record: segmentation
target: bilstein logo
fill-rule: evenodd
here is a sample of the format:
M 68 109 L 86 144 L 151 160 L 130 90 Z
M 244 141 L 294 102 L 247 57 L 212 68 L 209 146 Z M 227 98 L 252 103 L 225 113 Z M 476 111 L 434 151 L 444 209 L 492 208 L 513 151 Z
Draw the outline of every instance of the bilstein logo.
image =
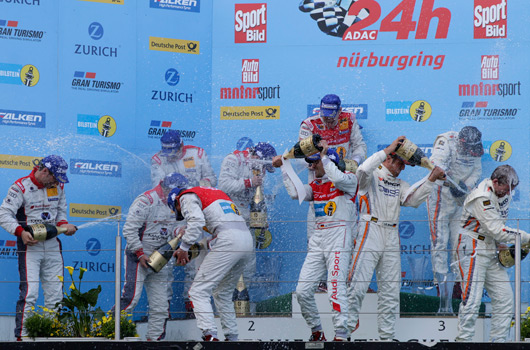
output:
M 173 91 L 159 90 L 151 90 L 151 100 L 158 101 L 170 102 L 179 103 L 193 103 L 193 94 L 189 92 L 182 92 L 177 90 Z M 170 68 L 164 73 L 164 78 L 166 82 L 169 86 L 173 86 L 177 85 L 180 81 L 180 75 L 178 71 L 174 68 Z
M 419 100 L 414 102 L 408 101 L 392 101 L 386 102 L 386 121 L 412 121 L 423 122 L 429 119 L 432 113 L 432 109 L 430 105 L 427 101 Z
M 154 138 L 159 139 L 164 135 L 167 130 L 171 129 L 172 122 L 170 121 L 151 120 L 150 127 L 148 131 L 148 138 Z M 175 130 L 178 131 L 182 141 L 192 141 L 195 139 L 197 132 L 190 130 Z
M 98 176 L 102 176 L 121 177 L 121 163 L 117 162 L 103 161 L 88 160 L 78 159 L 71 159 L 70 164 L 70 170 L 72 174 L 85 175 Z
M 18 169 L 25 170 L 32 170 L 35 165 L 33 165 L 43 158 L 39 157 L 22 156 L 14 155 L 6 155 L 0 154 L 0 168 Z
M 345 112 L 353 113 L 356 119 L 367 119 L 368 115 L 368 104 L 341 104 L 342 110 Z M 320 105 L 310 104 L 312 105 L 308 105 L 307 112 L 308 112 L 307 116 L 309 117 L 320 113 Z
M 242 83 L 259 83 L 259 59 L 243 59 L 242 62 Z
M 499 55 L 481 55 L 481 80 L 499 80 Z
M 473 23 L 474 27 L 474 39 L 482 39 L 507 38 L 507 0 L 474 0 L 474 19 Z
M 72 89 L 76 90 L 85 91 L 101 92 L 114 93 L 118 93 L 123 83 L 114 81 L 102 80 L 96 79 L 96 72 L 75 71 L 73 77 L 71 85 Z
M 19 22 L 17 21 L 0 19 L 0 39 L 10 39 L 28 41 L 41 41 L 44 35 L 45 31 L 31 30 L 18 28 Z
M 0 83 L 18 85 L 24 85 L 30 87 L 35 86 L 38 82 L 40 78 L 40 74 L 38 70 L 35 66 L 29 64 L 24 66 L 19 64 L 4 63 L 0 63 Z
M 254 4 L 235 4 L 235 43 L 263 43 L 267 42 L 267 3 L 256 3 Z
M 427 101 L 420 100 L 413 103 L 410 108 L 409 113 L 411 117 L 414 121 L 421 122 L 423 122 L 429 119 L 432 113 L 432 109 L 430 105 Z
M 489 149 L 489 153 L 491 157 L 494 161 L 501 162 L 507 161 L 511 156 L 512 154 L 512 147 L 509 142 L 508 142 L 504 140 L 499 140 L 492 143 Z
M 149 37 L 149 49 L 151 50 L 173 52 L 191 54 L 200 54 L 200 41 L 194 41 L 177 39 L 157 37 Z
M 105 137 L 109 137 L 113 136 L 117 129 L 117 125 L 115 119 L 108 115 L 101 116 L 97 115 L 77 114 L 77 134 L 94 135 L 99 135 Z
M 119 206 L 101 205 L 70 203 L 69 208 L 69 212 L 70 216 L 75 217 L 97 218 L 99 219 L 106 218 L 119 220 L 121 215 L 121 207 Z
M 74 44 L 74 54 L 89 56 L 94 56 L 111 57 L 115 58 L 118 57 L 118 48 L 116 47 L 105 46 L 85 44 Z M 91 39 L 98 41 L 103 37 L 104 31 L 103 27 L 100 23 L 96 22 L 92 22 L 88 27 L 88 34 Z
M 459 114 L 460 120 L 514 120 L 519 110 L 518 108 L 488 108 L 488 101 L 481 101 L 479 102 L 463 102 L 462 107 Z
M 274 120 L 280 119 L 280 106 L 249 106 L 247 107 L 221 107 L 220 114 L 221 120 Z
M 150 7 L 152 8 L 167 9 L 183 11 L 196 12 L 200 12 L 200 0 L 150 0 Z
M 46 124 L 46 114 L 41 112 L 33 112 L 10 110 L 6 110 L 0 109 L 0 125 L 13 126 L 32 127 L 41 128 L 45 128 Z

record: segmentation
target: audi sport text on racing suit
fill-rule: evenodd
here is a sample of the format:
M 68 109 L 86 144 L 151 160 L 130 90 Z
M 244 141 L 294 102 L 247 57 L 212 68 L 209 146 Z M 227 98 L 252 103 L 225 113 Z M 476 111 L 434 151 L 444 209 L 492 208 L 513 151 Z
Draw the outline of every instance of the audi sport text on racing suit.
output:
M 134 310 L 141 296 L 143 287 L 145 286 L 149 304 L 149 318 L 147 336 L 147 340 L 162 340 L 165 336 L 165 328 L 169 310 L 169 306 L 167 298 L 168 266 L 164 266 L 160 272 L 156 273 L 151 269 L 140 264 L 142 256 L 149 257 L 152 252 L 174 237 L 177 225 L 174 219 L 174 215 L 167 205 L 167 192 L 163 192 L 162 183 L 154 188 L 138 196 L 131 206 L 123 230 L 123 235 L 127 241 L 125 263 L 125 281 L 120 302 L 120 308 L 128 312 Z
M 508 335 L 513 314 L 513 293 L 506 269 L 497 262 L 497 243 L 514 243 L 516 230 L 505 225 L 507 219 L 511 197 L 507 194 L 499 198 L 496 194 L 491 179 L 485 179 L 466 198 L 462 215 L 462 226 L 457 249 L 457 256 L 462 282 L 462 301 L 459 308 L 458 321 L 458 333 L 456 341 L 472 341 L 475 331 L 475 324 L 478 314 L 483 294 L 483 289 L 485 287 L 491 300 L 491 320 L 490 341 L 505 341 Z M 526 244 L 530 239 L 530 235 L 519 229 L 522 244 Z
M 210 300 L 212 293 L 217 310 L 220 316 L 223 332 L 227 340 L 238 340 L 238 334 L 234 306 L 232 300 L 233 291 L 245 265 L 250 261 L 255 253 L 252 238 L 244 220 L 240 215 L 237 207 L 223 191 L 213 188 L 195 187 L 181 192 L 174 189 L 170 194 L 170 198 L 175 204 L 175 211 L 186 219 L 187 225 L 180 247 L 175 254 L 179 258 L 179 252 L 188 250 L 200 237 L 204 226 L 213 235 L 209 243 L 209 252 L 200 266 L 189 292 L 189 297 L 193 304 L 197 325 L 201 329 L 206 340 L 211 340 L 217 338 L 217 329 Z
M 352 229 L 356 228 L 357 216 L 355 201 L 357 190 L 357 179 L 354 173 L 344 173 L 338 169 L 335 163 L 325 156 L 321 159 L 325 170 L 323 176 L 304 186 L 306 191 L 305 201 L 312 201 L 316 218 L 314 225 L 314 233 L 308 241 L 308 252 L 301 270 L 296 291 L 297 299 L 304 317 L 313 334 L 311 340 L 325 340 L 317 307 L 314 294 L 321 279 L 325 278 L 327 273 L 328 296 L 332 309 L 332 316 L 335 332 L 335 339 L 344 341 L 349 337 L 348 320 L 348 304 L 346 292 L 347 288 L 346 284 L 351 257 L 352 241 Z M 287 175 L 283 173 L 284 184 L 292 199 L 297 199 L 298 195 L 292 182 Z M 336 157 L 338 163 L 338 156 L 335 152 Z
M 443 185 L 435 186 L 427 201 L 427 205 L 431 238 L 431 256 L 434 276 L 451 272 L 448 268 L 448 242 L 450 246 L 450 265 L 453 266 L 452 270 L 456 273 L 455 255 L 456 243 L 461 225 L 459 220 L 462 212 L 462 205 L 465 194 L 450 187 L 449 181 L 444 181 Z M 469 155 L 464 152 L 459 151 L 459 132 L 451 131 L 440 135 L 435 140 L 433 153 L 430 159 L 432 163 L 440 167 L 458 184 L 465 190 L 473 188 L 479 179 L 482 171 L 480 155 L 476 156 Z
M 0 225 L 11 234 L 17 236 L 18 265 L 20 278 L 20 295 L 16 305 L 15 330 L 15 337 L 27 336 L 27 331 L 23 325 L 28 314 L 35 305 L 39 290 L 39 280 L 41 280 L 44 296 L 44 306 L 50 310 L 55 309 L 55 305 L 63 299 L 63 285 L 57 276 L 63 276 L 63 263 L 61 242 L 57 237 L 30 245 L 25 245 L 20 234 L 26 229 L 28 225 L 46 223 L 58 226 L 68 225 L 67 218 L 67 205 L 64 190 L 64 182 L 55 187 L 46 188 L 35 178 L 37 167 L 35 167 L 29 176 L 18 179 L 10 188 L 0 208 Z M 68 164 L 64 163 L 65 168 Z M 53 156 L 43 158 L 46 159 Z
M 378 289 L 378 331 L 381 339 L 393 339 L 395 334 L 395 324 L 396 314 L 399 310 L 399 295 L 401 283 L 401 271 L 400 248 L 398 225 L 400 210 L 400 206 L 410 206 L 417 207 L 425 200 L 432 189 L 434 183 L 423 179 L 411 187 L 408 183 L 395 177 L 383 163 L 387 157 L 384 150 L 376 153 L 363 162 L 356 172 L 359 184 L 359 210 L 360 214 L 359 231 L 356 240 L 350 277 L 351 281 L 348 290 L 350 307 L 349 325 L 352 332 L 359 326 L 359 314 L 363 300 L 367 291 L 375 269 L 376 273 Z

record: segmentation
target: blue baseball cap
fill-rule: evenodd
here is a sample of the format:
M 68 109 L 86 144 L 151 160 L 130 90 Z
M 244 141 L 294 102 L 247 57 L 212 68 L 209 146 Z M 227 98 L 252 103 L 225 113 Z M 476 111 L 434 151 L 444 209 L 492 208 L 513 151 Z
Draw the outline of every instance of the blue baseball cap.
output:
M 67 175 L 68 164 L 66 162 L 63 158 L 57 155 L 50 155 L 45 157 L 41 160 L 41 164 L 49 170 L 54 176 L 58 182 L 63 183 L 68 183 L 69 181 Z
M 167 130 L 161 138 L 162 154 L 167 155 L 172 155 L 176 153 L 180 148 L 181 144 L 180 134 L 177 130 L 173 130 L 169 129 L 171 130 Z
M 188 186 L 188 179 L 183 175 L 179 173 L 170 173 L 162 179 L 161 184 L 164 187 L 168 189 L 181 188 L 187 188 Z
M 254 144 L 251 138 L 247 137 L 242 137 L 242 138 L 238 140 L 236 146 L 236 150 L 240 151 L 244 151 L 245 149 L 254 147 Z
M 329 94 L 324 96 L 321 100 L 320 108 L 320 112 L 321 116 L 326 117 L 334 118 L 338 116 L 338 113 L 341 107 L 341 101 L 339 97 L 337 95 L 333 94 Z
M 327 155 L 329 159 L 335 163 L 338 167 L 340 161 L 340 157 L 337 152 L 335 148 L 329 148 L 326 155 Z M 321 158 L 320 153 L 316 153 L 310 156 L 306 157 L 305 156 L 305 161 L 310 164 L 318 162 Z

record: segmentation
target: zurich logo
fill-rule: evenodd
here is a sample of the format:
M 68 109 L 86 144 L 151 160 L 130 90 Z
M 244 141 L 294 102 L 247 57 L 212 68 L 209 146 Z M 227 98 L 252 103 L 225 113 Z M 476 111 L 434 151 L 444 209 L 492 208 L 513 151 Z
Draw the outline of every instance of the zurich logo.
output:
M 173 86 L 177 85 L 179 82 L 180 78 L 179 74 L 177 70 L 173 68 L 171 68 L 167 70 L 165 74 L 165 80 L 168 85 Z
M 92 39 L 97 40 L 101 39 L 103 37 L 104 31 L 103 27 L 100 23 L 96 22 L 94 22 L 89 25 L 88 30 L 89 35 Z
M 99 240 L 95 238 L 90 238 L 86 243 L 86 250 L 90 255 L 95 256 L 99 254 L 101 250 L 101 244 Z
M 407 239 L 411 238 L 414 234 L 415 232 L 415 228 L 412 222 L 408 221 L 403 221 L 399 223 L 399 234 L 402 239 Z

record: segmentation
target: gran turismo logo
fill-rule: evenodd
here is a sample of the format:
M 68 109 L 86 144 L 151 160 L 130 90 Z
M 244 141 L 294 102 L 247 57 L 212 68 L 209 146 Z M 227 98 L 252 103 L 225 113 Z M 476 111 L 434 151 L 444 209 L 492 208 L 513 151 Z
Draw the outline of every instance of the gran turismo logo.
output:
M 177 85 L 178 84 L 180 80 L 180 76 L 178 71 L 172 67 L 165 72 L 165 80 L 168 85 L 173 86 Z
M 103 27 L 100 23 L 96 22 L 94 22 L 90 24 L 88 28 L 88 32 L 90 37 L 95 40 L 99 40 L 103 37 L 104 31 Z

